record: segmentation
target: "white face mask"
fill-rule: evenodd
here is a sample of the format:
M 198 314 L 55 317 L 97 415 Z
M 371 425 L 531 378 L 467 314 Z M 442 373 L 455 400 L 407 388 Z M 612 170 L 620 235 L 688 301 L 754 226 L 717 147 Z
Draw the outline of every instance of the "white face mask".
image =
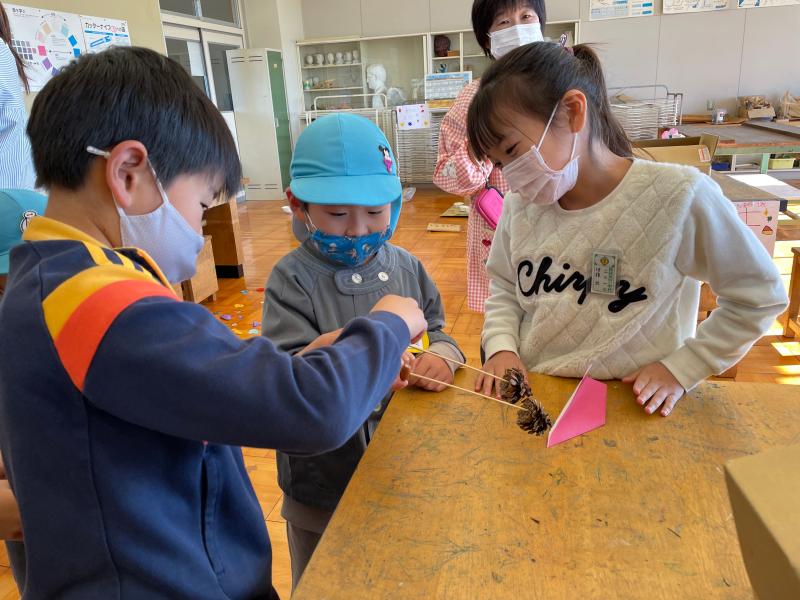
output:
M 197 258 L 204 244 L 204 238 L 195 231 L 175 208 L 170 201 L 148 158 L 148 163 L 162 199 L 162 204 L 155 210 L 145 215 L 128 215 L 117 205 L 120 221 L 120 227 L 123 246 L 142 249 L 151 256 L 170 283 L 179 283 L 189 279 L 195 274 Z M 111 153 L 89 146 L 87 152 L 108 159 Z
M 540 153 L 540 149 L 558 108 L 557 104 L 548 122 L 539 144 L 503 168 L 503 173 L 511 190 L 517 193 L 525 200 L 538 205 L 548 205 L 553 204 L 574 188 L 577 182 L 579 157 L 575 155 L 577 144 L 578 134 L 574 134 L 571 156 L 570 160 L 564 168 L 558 171 L 551 169 L 546 163 Z
M 543 36 L 540 23 L 521 24 L 515 25 L 511 27 L 496 31 L 490 34 L 491 49 L 491 53 L 494 58 L 498 59 L 517 48 L 530 43 L 543 41 Z

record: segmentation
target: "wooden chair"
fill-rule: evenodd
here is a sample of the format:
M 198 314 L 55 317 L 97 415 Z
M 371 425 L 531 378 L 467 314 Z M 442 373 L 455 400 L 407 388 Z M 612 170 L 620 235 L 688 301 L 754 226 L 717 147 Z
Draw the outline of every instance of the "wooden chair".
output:
M 190 279 L 174 286 L 173 287 L 177 295 L 185 301 L 199 303 L 209 298 L 214 302 L 216 299 L 216 294 L 219 289 L 214 260 L 211 240 L 211 236 L 204 236 L 205 240 L 204 245 L 198 257 L 196 274 Z
M 793 256 L 793 263 L 789 288 L 789 307 L 786 313 L 782 316 L 781 323 L 783 327 L 783 336 L 789 338 L 794 338 L 800 334 L 800 247 L 792 248 Z

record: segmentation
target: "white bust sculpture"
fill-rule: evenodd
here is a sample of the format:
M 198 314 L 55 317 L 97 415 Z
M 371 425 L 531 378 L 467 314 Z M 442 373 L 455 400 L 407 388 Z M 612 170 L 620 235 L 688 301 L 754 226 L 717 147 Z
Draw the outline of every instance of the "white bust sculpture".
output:
M 326 54 L 326 64 L 330 65 L 334 64 L 335 58 L 335 57 L 334 53 L 330 52 Z
M 372 108 L 377 109 L 381 109 L 386 108 L 386 103 L 389 106 L 397 106 L 405 103 L 406 99 L 404 94 L 399 88 L 393 87 L 387 87 L 387 73 L 385 67 L 381 64 L 372 64 L 367 69 L 367 85 L 374 93 L 372 100 Z
M 336 65 L 340 65 L 344 64 L 344 54 L 341 52 L 336 52 L 335 55 L 335 63 Z
M 372 99 L 372 108 L 380 109 L 385 107 L 384 99 L 381 94 L 385 95 L 387 91 L 386 81 L 387 75 L 385 67 L 381 64 L 372 64 L 367 69 L 367 84 L 370 90 L 374 91 L 375 94 Z

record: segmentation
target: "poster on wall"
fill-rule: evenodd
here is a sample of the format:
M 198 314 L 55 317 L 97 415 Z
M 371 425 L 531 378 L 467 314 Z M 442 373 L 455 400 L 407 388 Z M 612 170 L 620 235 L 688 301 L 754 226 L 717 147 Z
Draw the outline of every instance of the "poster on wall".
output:
M 663 9 L 664 14 L 670 14 L 713 11 L 724 10 L 729 7 L 729 0 L 664 0 Z
M 102 18 L 87 16 L 80 16 L 85 45 L 87 53 L 97 53 L 114 46 L 131 46 L 131 44 L 127 21 L 114 19 Z
M 738 6 L 740 8 L 758 8 L 779 6 L 788 5 L 800 5 L 800 0 L 737 0 Z
M 413 105 L 405 105 L 396 107 L 397 123 L 399 130 L 404 130 L 423 129 L 430 128 L 430 116 L 428 104 L 415 104 Z
M 773 201 L 757 201 L 735 202 L 736 209 L 739 216 L 742 220 L 753 232 L 765 247 L 771 256 L 773 255 L 777 238 L 778 219 L 780 206 L 780 200 Z
M 599 20 L 634 17 L 651 16 L 655 14 L 655 0 L 590 0 L 590 21 Z
M 58 73 L 65 65 L 85 52 L 85 45 L 79 15 L 9 4 L 5 5 L 12 31 L 13 45 L 25 64 L 31 91 L 40 91 L 51 77 Z
M 71 61 L 86 53 L 94 53 L 119 45 L 131 46 L 131 42 L 127 21 L 87 16 L 10 4 L 6 4 L 13 39 L 12 43 L 25 64 L 31 91 L 35 92 L 40 91 L 49 80 Z

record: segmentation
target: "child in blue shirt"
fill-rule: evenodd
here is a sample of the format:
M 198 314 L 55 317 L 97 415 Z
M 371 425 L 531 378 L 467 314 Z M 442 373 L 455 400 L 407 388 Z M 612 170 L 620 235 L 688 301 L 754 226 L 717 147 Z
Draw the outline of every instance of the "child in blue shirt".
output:
M 382 131 L 368 119 L 350 114 L 339 114 L 322 117 L 310 125 L 298 139 L 291 167 L 292 181 L 288 194 L 294 214 L 295 234 L 303 244 L 280 261 L 273 270 L 266 287 L 262 332 L 281 349 L 294 354 L 319 335 L 338 330 L 345 322 L 368 313 L 387 293 L 415 298 L 425 313 L 429 326 L 423 344 L 431 351 L 451 361 L 426 353 L 417 355 L 410 383 L 437 392 L 453 381 L 454 365 L 465 359 L 452 338 L 443 332 L 445 317 L 440 293 L 418 259 L 405 250 L 388 243 L 398 223 L 402 200 L 402 190 L 393 153 Z M 363 453 L 390 396 L 344 445 L 334 451 L 311 457 L 278 452 L 279 483 L 285 494 L 281 513 L 286 520 L 294 586 L 298 582 Z
M 264 518 L 243 462 L 240 445 L 275 448 L 296 454 L 317 454 L 340 446 L 359 428 L 397 377 L 409 341 L 422 335 L 428 325 L 413 299 L 385 297 L 371 313 L 347 324 L 333 346 L 312 342 L 301 355 L 289 356 L 264 338 L 241 341 L 203 307 L 177 300 L 169 284 L 192 276 L 201 245 L 202 212 L 217 195 L 231 196 L 240 185 L 241 173 L 233 139 L 222 116 L 179 64 L 146 48 L 117 48 L 83 56 L 56 75 L 36 97 L 28 126 L 39 185 L 49 190 L 47 213 L 29 222 L 22 244 L 11 251 L 8 281 L 0 312 L 0 442 L 10 484 L 19 504 L 27 555 L 26 599 L 149 598 L 192 599 L 276 599 L 271 582 L 271 551 Z

